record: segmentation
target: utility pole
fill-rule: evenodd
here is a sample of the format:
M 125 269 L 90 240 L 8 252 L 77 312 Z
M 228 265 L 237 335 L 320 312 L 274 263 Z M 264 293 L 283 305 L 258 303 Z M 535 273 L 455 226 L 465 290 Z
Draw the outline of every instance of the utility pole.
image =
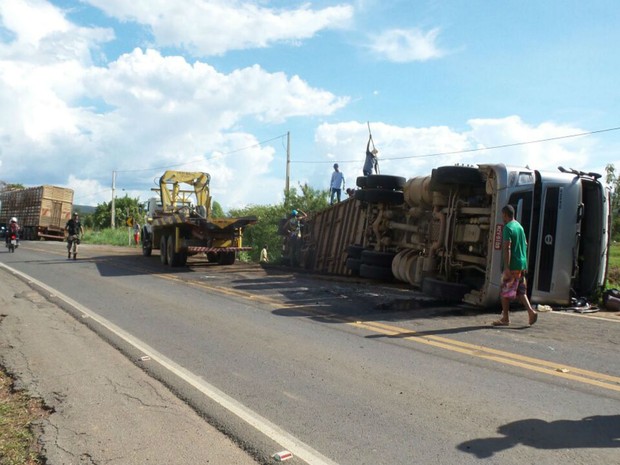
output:
M 285 196 L 288 196 L 289 191 L 290 187 L 290 132 L 291 131 L 287 132 L 287 149 L 286 156 L 287 154 L 286 167 L 285 191 Z
M 113 171 L 112 182 L 112 190 L 111 211 L 111 228 L 114 229 L 115 227 L 115 187 L 116 175 L 116 171 Z

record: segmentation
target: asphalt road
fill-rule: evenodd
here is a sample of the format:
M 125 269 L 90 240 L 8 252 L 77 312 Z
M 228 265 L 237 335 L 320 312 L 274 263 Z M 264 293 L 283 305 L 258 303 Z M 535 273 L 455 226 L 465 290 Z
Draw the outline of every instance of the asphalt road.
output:
M 219 426 L 241 441 L 261 450 L 273 450 L 274 444 L 295 453 L 295 463 L 356 465 L 367 464 L 439 464 L 454 463 L 543 464 L 620 463 L 620 317 L 609 312 L 584 315 L 565 312 L 543 313 L 534 327 L 527 327 L 525 312 L 514 312 L 511 328 L 489 327 L 496 314 L 462 306 L 447 307 L 426 299 L 411 290 L 364 281 L 302 275 L 275 268 L 264 269 L 253 265 L 213 266 L 195 259 L 184 269 L 164 268 L 156 257 L 142 257 L 138 250 L 83 245 L 77 261 L 67 261 L 63 244 L 50 242 L 24 243 L 15 254 L 0 253 L 0 261 L 44 283 L 58 302 L 134 359 L 148 355 L 143 367 Z M 66 297 L 75 305 L 62 304 Z

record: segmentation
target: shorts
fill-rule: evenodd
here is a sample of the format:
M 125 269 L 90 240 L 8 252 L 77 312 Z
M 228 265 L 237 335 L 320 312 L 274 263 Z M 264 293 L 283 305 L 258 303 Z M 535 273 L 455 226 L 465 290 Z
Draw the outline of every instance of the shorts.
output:
M 501 297 L 505 298 L 512 299 L 519 295 L 526 295 L 527 291 L 527 285 L 524 271 L 520 270 L 510 270 L 507 276 L 505 273 L 502 277 L 502 281 L 500 293 Z

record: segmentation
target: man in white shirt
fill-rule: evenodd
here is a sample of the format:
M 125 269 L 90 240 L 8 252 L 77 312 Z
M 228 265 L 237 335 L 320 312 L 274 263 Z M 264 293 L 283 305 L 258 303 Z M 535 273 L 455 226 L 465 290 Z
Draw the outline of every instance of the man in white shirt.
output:
M 330 205 L 334 204 L 334 197 L 336 197 L 339 203 L 341 199 L 341 191 L 345 185 L 345 181 L 343 173 L 339 171 L 339 167 L 337 163 L 333 165 L 334 171 L 332 174 L 330 185 Z

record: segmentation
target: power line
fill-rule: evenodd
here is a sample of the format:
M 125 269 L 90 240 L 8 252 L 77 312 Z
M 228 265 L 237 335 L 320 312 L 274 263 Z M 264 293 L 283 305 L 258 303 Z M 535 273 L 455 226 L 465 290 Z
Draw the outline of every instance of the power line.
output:
M 182 163 L 170 165 L 163 167 L 158 167 L 138 169 L 120 170 L 116 170 L 117 173 L 139 172 L 169 170 L 167 169 L 174 168 L 189 165 L 201 161 L 213 159 L 213 156 L 208 158 L 203 158 L 197 159 Z M 286 134 L 283 134 L 270 139 L 258 142 L 252 145 L 219 154 L 220 157 L 229 155 L 250 149 L 252 148 L 259 147 L 269 142 L 286 137 Z
M 505 144 L 494 146 L 470 149 L 465 149 L 456 151 L 432 153 L 428 154 L 397 157 L 381 158 L 380 161 L 391 160 L 396 160 L 433 157 L 467 153 L 513 147 L 539 143 L 558 140 L 586 136 L 601 133 L 620 130 L 620 127 L 615 127 L 604 129 L 567 135 L 529 141 Z M 299 160 L 297 161 L 291 160 L 291 163 L 313 164 L 340 163 L 359 163 L 358 159 L 354 160 L 349 160 L 307 161 Z

